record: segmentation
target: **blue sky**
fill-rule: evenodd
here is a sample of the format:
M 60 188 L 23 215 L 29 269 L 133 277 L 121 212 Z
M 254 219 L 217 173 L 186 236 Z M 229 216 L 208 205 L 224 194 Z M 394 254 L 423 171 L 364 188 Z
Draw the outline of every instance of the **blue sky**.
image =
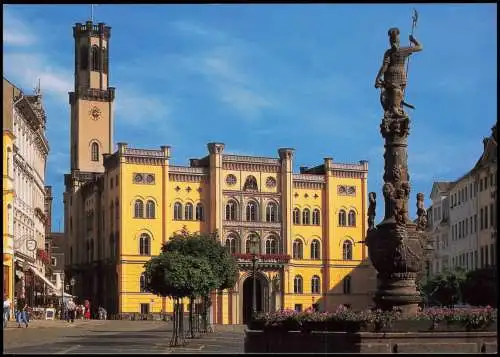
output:
M 187 165 L 189 158 L 207 155 L 206 144 L 211 141 L 223 142 L 230 153 L 276 157 L 279 146 L 296 148 L 295 167 L 320 165 L 325 157 L 333 157 L 336 162 L 369 161 L 369 190 L 380 194 L 377 221 L 382 220 L 383 208 L 381 189 L 383 166 L 383 141 L 378 130 L 382 114 L 378 91 L 372 86 L 388 44 L 387 29 L 395 26 L 401 29 L 401 43 L 406 44 L 411 28 L 412 5 L 252 4 L 248 5 L 100 5 L 95 7 L 94 20 L 111 25 L 110 84 L 116 88 L 115 123 L 115 142 L 128 142 L 131 147 L 156 148 L 166 144 L 173 147 L 173 165 Z M 496 118 L 497 88 L 497 33 L 496 4 L 419 4 L 419 20 L 415 36 L 424 46 L 424 51 L 413 56 L 410 65 L 407 101 L 415 105 L 409 143 L 409 165 L 412 183 L 411 216 L 415 215 L 415 194 L 424 191 L 428 203 L 433 180 L 454 180 L 470 169 L 482 152 L 482 138 L 489 135 Z M 75 22 L 84 22 L 90 18 L 90 5 L 4 5 L 4 76 L 29 93 L 36 79 L 40 78 L 48 119 L 48 137 L 51 149 L 46 181 L 54 190 L 53 229 L 63 228 L 62 193 L 64 189 L 63 176 L 69 169 L 69 108 L 67 92 L 73 89 L 74 46 L 71 29 Z

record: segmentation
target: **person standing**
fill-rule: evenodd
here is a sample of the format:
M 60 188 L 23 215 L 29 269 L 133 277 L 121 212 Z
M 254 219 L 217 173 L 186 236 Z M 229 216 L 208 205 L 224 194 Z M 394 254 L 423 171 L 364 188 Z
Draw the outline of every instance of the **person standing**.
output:
M 68 316 L 68 323 L 71 319 L 71 323 L 73 323 L 75 318 L 76 306 L 76 305 L 71 297 L 67 302 L 66 307 L 67 312 Z
M 21 322 L 23 322 L 24 323 L 26 328 L 28 328 L 28 322 L 26 313 L 27 309 L 27 304 L 24 296 L 22 296 L 17 299 L 17 304 L 16 308 L 17 310 L 16 321 L 18 324 L 18 328 L 21 328 Z
M 11 303 L 9 297 L 8 299 L 8 295 L 5 294 L 4 296 L 3 309 L 3 317 L 4 325 L 3 323 L 4 328 L 6 328 L 9 320 L 10 320 L 10 315 Z
M 90 303 L 89 300 L 85 300 L 84 304 L 85 310 L 84 316 L 85 320 L 89 320 L 91 315 Z

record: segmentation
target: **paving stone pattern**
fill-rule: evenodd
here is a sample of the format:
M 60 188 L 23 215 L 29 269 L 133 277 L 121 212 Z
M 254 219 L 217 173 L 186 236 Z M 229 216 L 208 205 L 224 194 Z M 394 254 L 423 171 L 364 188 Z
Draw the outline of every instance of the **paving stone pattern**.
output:
M 202 337 L 194 339 L 186 339 L 187 344 L 182 347 L 170 348 L 169 343 L 172 331 L 170 323 L 159 321 L 107 321 L 91 320 L 89 321 L 76 321 L 72 324 L 61 321 L 32 321 L 28 328 L 17 328 L 16 322 L 10 322 L 8 327 L 4 331 L 4 354 L 16 353 L 29 354 L 87 354 L 110 353 L 166 354 L 173 353 L 243 353 L 244 329 L 242 325 L 237 326 L 218 325 L 214 326 L 214 333 L 201 335 Z

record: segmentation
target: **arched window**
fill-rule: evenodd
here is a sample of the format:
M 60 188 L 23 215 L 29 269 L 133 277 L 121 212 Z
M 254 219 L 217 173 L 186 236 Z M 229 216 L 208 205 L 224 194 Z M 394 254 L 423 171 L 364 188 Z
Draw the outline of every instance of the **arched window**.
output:
M 278 242 L 277 237 L 275 237 L 274 235 L 267 238 L 265 244 L 266 250 L 266 254 L 278 254 Z
M 246 241 L 246 245 L 245 249 L 247 254 L 253 253 L 251 248 L 253 243 L 257 245 L 257 253 L 260 254 L 261 250 L 260 239 L 258 235 L 254 233 L 251 233 L 248 237 Z
M 251 175 L 249 176 L 248 176 L 245 182 L 243 190 L 245 191 L 248 190 L 258 190 L 257 181 L 255 177 Z
M 140 255 L 146 256 L 150 256 L 151 254 L 151 240 L 150 236 L 146 233 L 142 233 L 139 240 L 140 250 Z
M 295 239 L 295 240 L 293 243 L 293 258 L 296 259 L 302 259 L 303 257 L 303 244 L 301 240 L 299 239 Z
M 346 214 L 345 210 L 340 210 L 339 215 L 339 226 L 346 226 Z
M 182 220 L 182 204 L 178 202 L 177 201 L 174 205 L 174 220 Z
M 320 259 L 320 243 L 318 240 L 314 239 L 311 243 L 311 259 L 316 260 Z
M 140 292 L 142 293 L 147 292 L 146 287 L 146 274 L 144 271 L 140 276 Z
M 237 217 L 237 203 L 234 201 L 232 200 L 228 202 L 225 207 L 225 219 L 229 221 L 235 221 Z
M 300 224 L 300 210 L 297 208 L 296 207 L 293 211 L 293 224 L 298 224 L 296 225 Z
M 345 240 L 343 244 L 343 260 L 352 260 L 352 242 L 348 240 Z
M 184 219 L 187 220 L 193 220 L 193 205 L 191 203 L 187 203 L 185 206 L 185 212 Z
M 143 218 L 144 216 L 144 205 L 142 201 L 143 200 L 138 199 L 135 201 L 134 218 Z
M 234 254 L 238 252 L 238 246 L 237 248 L 238 242 L 237 238 L 233 235 L 229 235 L 226 239 L 225 245 L 227 249 L 228 249 L 230 253 Z
M 99 161 L 99 147 L 98 143 L 94 142 L 91 145 L 91 160 L 95 162 Z
M 346 294 L 350 294 L 351 292 L 351 278 L 348 274 L 343 280 L 343 293 Z
M 266 208 L 266 221 L 269 222 L 278 222 L 278 207 L 276 203 L 272 202 L 268 204 Z
M 114 205 L 113 201 L 111 201 L 110 206 L 110 228 L 113 229 L 114 215 Z
M 320 225 L 320 211 L 319 209 L 315 209 L 313 210 L 312 219 L 312 224 L 315 225 Z
M 311 224 L 310 223 L 310 210 L 306 208 L 303 211 L 302 220 L 302 224 L 307 225 Z
M 88 57 L 89 55 L 88 50 L 88 46 L 85 46 L 85 45 L 80 48 L 80 69 L 86 71 L 88 68 Z
M 203 205 L 200 203 L 199 202 L 196 206 L 196 220 L 198 221 L 202 221 L 204 220 L 204 216 Z
M 118 222 L 119 216 L 119 201 L 118 198 L 115 202 L 115 217 Z
M 348 226 L 352 226 L 352 227 L 356 225 L 356 214 L 354 210 L 350 210 L 348 216 Z
M 155 218 L 155 202 L 151 200 L 148 200 L 146 204 L 146 218 Z
M 252 201 L 248 203 L 246 207 L 246 220 L 249 221 L 257 221 L 257 204 L 254 202 Z
M 294 293 L 299 294 L 303 293 L 303 280 L 301 276 L 300 275 L 296 275 L 294 279 Z
M 99 48 L 95 45 L 93 46 L 92 47 L 92 71 L 99 71 L 100 69 L 100 53 Z
M 320 280 L 319 276 L 315 275 L 312 277 L 311 284 L 311 292 L 314 294 L 320 294 L 321 289 L 320 288 Z

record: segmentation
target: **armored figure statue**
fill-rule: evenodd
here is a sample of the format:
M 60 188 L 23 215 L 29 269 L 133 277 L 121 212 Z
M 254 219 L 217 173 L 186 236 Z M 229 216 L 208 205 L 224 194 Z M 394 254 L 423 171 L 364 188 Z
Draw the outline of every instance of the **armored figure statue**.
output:
M 422 193 L 417 193 L 417 230 L 418 230 L 422 231 L 426 229 L 427 225 L 427 213 L 425 208 L 424 207 L 424 194 Z
M 381 99 L 381 103 L 385 112 L 384 116 L 388 118 L 399 118 L 407 116 L 402 108 L 402 104 L 411 107 L 411 105 L 407 104 L 403 101 L 404 92 L 407 82 L 407 78 L 405 70 L 405 63 L 407 59 L 412 53 L 421 51 L 423 47 L 411 34 L 409 38 L 410 42 L 416 46 L 412 47 L 400 47 L 399 36 L 400 32 L 398 28 L 391 28 L 388 32 L 391 48 L 386 51 L 384 55 L 383 63 L 376 77 L 375 84 L 375 88 L 382 88 Z
M 374 192 L 370 192 L 369 194 L 369 198 L 368 217 L 368 230 L 371 230 L 375 228 L 374 224 L 376 213 L 376 193 Z

